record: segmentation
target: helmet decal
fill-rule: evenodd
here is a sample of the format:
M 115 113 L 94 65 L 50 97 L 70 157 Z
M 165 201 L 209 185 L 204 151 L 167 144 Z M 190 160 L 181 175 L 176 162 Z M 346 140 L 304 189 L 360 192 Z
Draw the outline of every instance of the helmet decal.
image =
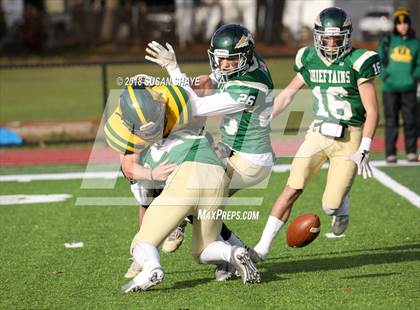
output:
M 238 42 L 235 46 L 235 49 L 238 49 L 243 47 L 248 46 L 249 42 L 248 41 L 248 36 L 242 35 L 242 36 Z

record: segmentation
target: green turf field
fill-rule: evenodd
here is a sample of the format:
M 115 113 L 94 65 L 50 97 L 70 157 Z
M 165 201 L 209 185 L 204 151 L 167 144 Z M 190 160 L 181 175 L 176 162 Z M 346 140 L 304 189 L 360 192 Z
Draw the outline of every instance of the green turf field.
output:
M 162 254 L 162 264 L 167 272 L 164 282 L 150 291 L 125 295 L 120 294 L 119 287 L 127 281 L 122 277 L 129 265 L 129 244 L 136 230 L 137 207 L 133 206 L 76 206 L 76 199 L 82 197 L 130 197 L 128 185 L 124 179 L 119 179 L 114 190 L 80 189 L 81 180 L 17 182 L 0 182 L 0 195 L 65 193 L 73 195 L 72 199 L 63 202 L 53 203 L 0 206 L 1 247 L 0 256 L 0 309 L 240 309 L 420 309 L 420 210 L 375 180 L 356 180 L 351 193 L 352 200 L 351 223 L 344 239 L 327 240 L 322 234 L 328 231 L 330 219 L 321 212 L 320 201 L 326 173 L 322 171 L 312 182 L 296 205 L 292 216 L 313 211 L 321 216 L 322 226 L 321 235 L 310 245 L 301 249 L 290 249 L 285 245 L 283 229 L 275 243 L 269 258 L 259 265 L 262 275 L 262 283 L 257 285 L 244 285 L 238 280 L 218 284 L 214 279 L 214 267 L 193 263 L 190 253 L 191 227 L 187 228 L 187 239 L 180 249 L 172 254 Z M 267 214 L 287 178 L 287 173 L 274 173 L 266 190 L 244 190 L 238 193 L 238 197 L 264 197 L 263 205 L 259 207 L 234 207 L 229 209 L 259 211 L 259 219 L 252 221 L 231 220 L 226 223 L 248 244 L 255 245 L 263 229 Z M 17 170 L 2 168 L 0 174 L 83 171 L 82 165 L 64 165 L 66 166 L 30 167 Z M 418 180 L 420 166 L 382 169 L 396 179 Z M 83 249 L 65 249 L 64 242 L 85 242 Z M 414 190 L 415 184 L 404 182 L 406 186 Z

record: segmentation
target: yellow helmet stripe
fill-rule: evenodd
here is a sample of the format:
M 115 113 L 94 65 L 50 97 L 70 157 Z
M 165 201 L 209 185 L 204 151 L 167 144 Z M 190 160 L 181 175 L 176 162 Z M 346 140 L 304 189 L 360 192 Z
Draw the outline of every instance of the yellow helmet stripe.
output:
M 174 89 L 171 85 L 167 85 L 167 90 L 168 88 L 171 97 L 176 104 L 178 111 L 177 119 L 177 123 L 183 124 L 184 123 L 183 108 L 181 101 L 178 96 Z M 182 121 L 181 119 L 182 117 Z
M 130 142 L 129 140 L 125 140 L 122 136 L 115 132 L 113 128 L 107 123 L 104 128 L 105 133 L 111 137 L 112 135 L 113 140 L 118 141 L 119 141 L 121 145 L 126 145 L 129 147 L 133 148 L 135 147 L 134 143 Z
M 124 145 L 125 144 L 120 141 L 110 132 L 109 127 L 105 126 L 104 129 L 106 139 L 108 143 L 113 149 L 118 151 L 120 153 L 125 153 L 126 150 L 133 152 L 134 152 L 134 147 L 130 146 L 128 143 Z
M 187 116 L 187 121 L 190 118 L 192 118 L 192 110 L 189 101 L 189 96 L 183 87 L 178 87 L 179 90 L 182 95 L 183 98 L 185 102 L 185 110 L 184 110 Z
M 139 102 L 138 102 L 131 84 L 127 88 L 131 99 L 133 103 L 137 114 L 140 120 L 143 124 L 146 124 L 147 122 L 145 117 L 142 112 L 140 108 Z
M 186 101 L 180 89 L 180 87 L 176 86 L 173 87 L 173 88 L 178 97 L 179 100 L 182 106 L 182 112 L 184 124 L 188 123 L 189 119 L 188 118 L 188 111 Z

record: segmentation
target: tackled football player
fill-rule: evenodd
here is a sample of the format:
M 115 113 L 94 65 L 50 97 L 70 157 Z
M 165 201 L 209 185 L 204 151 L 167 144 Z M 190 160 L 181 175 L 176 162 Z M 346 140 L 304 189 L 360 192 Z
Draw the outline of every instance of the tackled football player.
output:
M 140 75 L 136 77 L 137 84 L 130 85 L 123 90 L 119 98 L 119 102 L 116 109 L 108 119 L 104 128 L 105 137 L 109 146 L 120 154 L 121 162 L 121 168 L 124 174 L 131 183 L 131 189 L 136 199 L 140 190 L 135 180 L 143 180 L 164 181 L 173 170 L 175 169 L 176 165 L 163 162 L 157 167 L 153 169 L 149 169 L 137 164 L 139 155 L 151 144 L 161 139 L 162 135 L 167 135 L 173 130 L 183 128 L 192 120 L 191 109 L 187 103 L 185 93 L 177 87 L 157 86 L 153 88 L 156 91 L 150 93 L 160 102 L 165 102 L 164 106 L 154 104 L 149 106 L 143 99 L 145 88 L 142 83 L 146 83 L 148 77 Z M 139 216 L 139 225 L 146 210 L 140 199 Z M 165 241 L 163 248 L 168 250 L 167 252 L 173 251 L 177 248 L 170 243 Z M 130 277 L 130 269 L 127 276 Z
M 216 93 L 208 96 L 198 97 L 190 87 L 185 87 L 189 94 L 194 115 L 206 116 L 223 115 L 222 123 L 220 128 L 222 136 L 218 148 L 227 160 L 227 173 L 231 179 L 230 188 L 230 195 L 239 189 L 249 187 L 257 184 L 264 180 L 270 173 L 274 160 L 270 138 L 270 118 L 274 96 L 272 78 L 265 62 L 254 50 L 254 40 L 251 33 L 245 28 L 236 24 L 228 24 L 219 28 L 213 35 L 208 53 L 212 72 L 210 76 L 216 88 Z M 147 59 L 160 65 L 167 70 L 173 82 L 184 82 L 186 78 L 179 68 L 174 50 L 170 44 L 166 43 L 166 47 L 153 41 L 146 50 L 147 54 Z M 223 239 L 233 245 L 244 245 L 229 229 L 224 226 L 222 233 Z M 216 280 L 225 280 L 233 275 L 232 270 L 228 271 L 228 266 L 224 265 L 216 271 Z
M 138 164 L 140 155 L 153 143 L 159 140 L 162 136 L 166 137 L 174 130 L 184 128 L 194 119 L 189 101 L 187 92 L 181 87 L 173 85 L 166 85 L 143 87 L 150 84 L 151 77 L 144 75 L 139 75 L 134 78 L 136 84 L 127 86 L 121 93 L 117 107 L 107 121 L 104 130 L 107 143 L 111 148 L 120 153 L 122 171 L 131 184 L 131 191 L 139 203 L 139 224 L 141 224 L 142 218 L 151 200 L 144 197 L 157 197 L 162 189 L 145 189 L 138 181 L 152 181 L 155 187 L 159 181 L 164 182 L 170 173 L 175 169 L 176 165 L 164 162 L 151 169 Z M 184 222 L 175 229 L 164 242 L 162 250 L 166 252 L 172 252 L 181 244 L 186 223 Z M 134 261 L 125 275 L 126 278 L 133 278 L 141 269 Z M 154 97 L 154 101 L 143 100 L 148 91 Z M 162 105 L 153 104 L 156 100 L 166 104 Z
M 206 212 L 211 213 L 223 208 L 223 200 L 229 180 L 225 173 L 225 167 L 210 146 L 205 136 L 201 136 L 193 129 L 184 129 L 173 132 L 163 140 L 152 145 L 144 156 L 144 167 L 135 162 L 135 165 L 149 170 L 153 180 L 153 167 L 158 167 L 163 162 L 178 165 L 176 169 L 170 176 L 161 194 L 153 200 L 143 218 L 139 231 L 134 238 L 131 247 L 134 260 L 142 267 L 142 271 L 127 284 L 122 287 L 123 292 L 146 290 L 162 281 L 164 272 L 160 264 L 160 258 L 157 248 L 171 231 L 181 223 L 186 216 L 194 216 L 192 250 L 194 258 L 201 263 L 214 263 L 228 260 L 239 272 L 244 283 L 254 283 L 260 281 L 259 273 L 251 261 L 246 249 L 242 247 L 233 247 L 217 239 L 220 233 L 222 224 L 221 218 L 211 219 L 200 219 L 197 214 Z M 167 102 L 160 100 L 161 96 L 151 86 L 132 93 L 137 99 L 135 104 L 130 104 L 134 108 L 124 109 L 128 106 L 120 102 L 121 112 L 121 118 L 137 137 L 141 136 L 146 141 L 154 141 L 155 137 L 162 136 L 163 126 L 156 126 L 152 124 L 147 126 L 147 135 L 141 130 L 143 125 L 136 129 L 140 118 L 144 124 L 148 124 L 149 116 L 153 115 L 153 119 L 162 120 L 163 116 L 156 116 L 163 113 Z M 147 109 L 156 105 L 161 106 L 151 111 Z M 143 115 L 138 116 L 139 109 Z M 132 118 L 139 116 L 139 120 Z M 135 173 L 129 177 L 136 177 Z M 141 172 L 140 177 L 144 176 Z
M 332 216 L 332 232 L 336 235 L 343 234 L 349 222 L 349 194 L 356 171 L 365 178 L 373 176 L 369 164 L 369 154 L 371 143 L 378 123 L 378 112 L 376 94 L 373 79 L 380 72 L 379 57 L 375 52 L 364 49 L 352 48 L 351 43 L 352 24 L 349 16 L 341 8 L 331 7 L 320 12 L 315 21 L 314 32 L 314 47 L 303 47 L 296 53 L 294 69 L 297 74 L 286 88 L 275 99 L 273 117 L 284 110 L 292 101 L 295 94 L 306 85 L 313 93 L 313 102 L 314 120 L 306 134 L 305 139 L 294 158 L 287 184 L 274 205 L 259 242 L 254 249 L 261 260 L 266 258 L 272 243 L 284 223 L 288 220 L 292 207 L 310 180 L 319 170 L 325 161 L 329 161 L 328 174 L 322 200 L 322 208 L 327 215 Z
M 107 122 L 104 129 L 107 142 L 112 148 L 121 154 L 122 169 L 127 178 L 134 182 L 138 180 L 164 181 L 177 165 L 163 161 L 153 166 L 139 165 L 139 155 L 144 153 L 149 146 L 161 137 L 167 137 L 172 131 L 182 129 L 194 121 L 192 116 L 187 94 L 181 87 L 168 85 L 146 87 L 147 81 L 142 84 L 130 85 L 122 91 L 118 106 Z M 145 195 L 150 197 L 147 193 L 141 197 L 137 181 L 132 187 L 133 194 L 144 207 L 149 202 L 144 202 Z M 142 268 L 134 260 L 125 277 L 134 277 Z

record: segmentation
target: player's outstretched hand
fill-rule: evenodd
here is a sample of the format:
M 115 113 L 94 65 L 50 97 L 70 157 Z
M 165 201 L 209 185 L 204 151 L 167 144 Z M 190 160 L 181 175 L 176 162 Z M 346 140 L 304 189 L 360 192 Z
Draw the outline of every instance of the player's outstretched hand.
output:
M 369 152 L 365 150 L 361 149 L 360 148 L 357 152 L 350 156 L 345 159 L 350 160 L 351 160 L 355 162 L 357 164 L 358 168 L 358 175 L 362 175 L 364 179 L 366 179 L 372 177 L 372 170 L 369 164 Z
M 165 161 L 158 165 L 156 168 L 152 169 L 152 179 L 156 181 L 165 181 L 168 177 L 177 167 L 177 165 L 175 164 L 169 164 L 167 159 Z
M 146 48 L 146 53 L 149 54 L 145 56 L 145 59 L 158 64 L 169 71 L 175 70 L 178 66 L 175 53 L 173 47 L 168 43 L 166 43 L 166 48 L 157 42 L 153 41 L 148 44 L 148 48 Z

